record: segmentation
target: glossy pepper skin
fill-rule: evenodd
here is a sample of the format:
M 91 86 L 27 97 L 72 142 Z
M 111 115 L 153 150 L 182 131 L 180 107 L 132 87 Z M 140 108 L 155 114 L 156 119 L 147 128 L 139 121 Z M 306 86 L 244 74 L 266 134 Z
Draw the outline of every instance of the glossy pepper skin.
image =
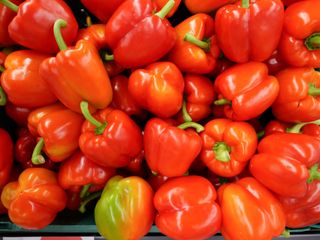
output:
M 270 57 L 266 60 L 263 62 L 267 65 L 269 74 L 271 75 L 275 75 L 276 74 L 282 70 L 286 68 L 288 68 L 288 66 L 284 61 L 281 56 L 278 50 L 275 50 Z
M 59 52 L 56 57 L 49 58 L 43 61 L 40 67 L 40 74 L 47 83 L 52 91 L 56 96 L 64 105 L 72 110 L 80 113 L 80 102 L 83 100 L 87 100 L 92 108 L 101 109 L 105 108 L 112 101 L 112 89 L 109 78 L 101 60 L 98 51 L 92 42 L 84 40 L 79 40 L 74 48 L 70 48 Z
M 197 133 L 193 130 L 186 130 L 174 126 L 159 118 L 152 118 L 147 123 L 144 130 L 144 146 L 146 162 L 152 171 L 162 175 L 170 177 L 177 176 L 181 176 L 187 172 L 190 166 L 200 152 L 202 146 L 201 139 Z
M 165 17 L 166 13 L 156 14 L 155 15 L 156 5 L 152 0 L 130 0 L 124 2 L 114 13 L 106 25 L 106 40 L 109 46 L 113 51 L 115 61 L 125 68 L 132 68 L 146 65 L 156 61 L 168 53 L 175 43 L 176 38 L 176 34 L 174 29 Z M 170 0 L 171 7 L 174 6 L 174 1 Z
M 137 124 L 125 113 L 123 111 L 111 108 L 108 108 L 97 111 L 93 116 L 102 123 L 106 124 L 101 134 L 96 134 L 96 127 L 88 121 L 85 121 L 82 127 L 81 135 L 79 139 L 79 144 L 80 148 L 86 157 L 98 164 L 102 166 L 119 168 L 117 167 L 125 167 L 134 158 L 139 155 L 143 148 L 142 135 L 141 131 Z
M 78 141 L 81 133 L 81 129 L 84 119 L 81 115 L 74 112 L 64 107 L 58 104 L 37 109 L 30 113 L 28 120 L 28 126 L 31 133 L 37 133 L 34 135 L 43 139 L 44 145 L 43 150 L 50 159 L 55 162 L 59 162 L 64 160 L 73 154 L 78 147 L 79 146 Z M 37 161 L 34 162 L 38 163 Z
M 285 14 L 283 32 L 278 48 L 282 57 L 289 65 L 299 67 L 307 67 L 320 68 L 320 17 L 317 10 L 320 8 L 320 0 L 308 0 L 306 1 L 300 1 L 291 5 L 286 9 Z
M 258 62 L 249 62 L 247 63 L 234 65 L 226 70 L 215 79 L 215 89 L 218 95 L 219 101 L 214 102 L 217 105 L 224 105 L 224 112 L 227 117 L 234 120 L 241 121 L 248 120 L 257 117 L 273 104 L 279 92 L 279 85 L 276 78 L 268 75 L 268 70 L 265 64 Z
M 189 11 L 192 13 L 209 13 L 213 12 L 223 6 L 228 4 L 236 2 L 236 0 L 207 0 L 203 1 L 195 0 L 185 0 L 184 3 Z
M 26 127 L 28 122 L 28 117 L 31 111 L 32 112 L 34 110 L 33 108 L 29 108 L 17 106 L 9 102 L 7 102 L 5 106 L 5 110 L 6 114 L 10 117 L 10 119 L 14 121 L 18 126 L 22 127 Z
M 39 53 L 35 51 L 27 50 L 21 50 L 13 52 L 7 56 L 5 63 L 6 70 L 2 73 L 1 78 L 1 85 L 6 93 L 8 100 L 15 105 L 22 107 L 32 108 L 44 106 L 54 103 L 57 99 L 54 94 L 50 91 L 49 87 L 39 74 L 39 69 L 40 65 L 46 58 L 50 57 L 50 55 Z
M 301 197 L 305 196 L 308 187 L 308 183 L 318 179 L 317 164 L 320 158 L 320 152 L 318 151 L 320 146 L 320 140 L 314 137 L 303 134 L 287 133 L 279 133 L 277 134 L 272 134 L 263 138 L 259 143 L 257 148 L 258 152 L 251 160 L 250 165 L 250 171 L 255 178 L 272 191 L 282 196 L 295 197 Z
M 183 100 L 184 80 L 182 73 L 176 65 L 170 62 L 156 62 L 143 69 L 137 69 L 129 77 L 128 89 L 134 100 L 142 107 L 159 117 L 166 118 L 173 116 L 181 109 Z
M 100 199 L 96 205 L 94 215 L 98 231 L 104 238 L 109 239 L 125 240 L 128 239 L 139 239 L 148 233 L 152 225 L 154 217 L 153 195 L 153 191 L 149 184 L 142 178 L 134 176 L 124 178 L 120 176 L 115 176 L 109 180 L 103 191 Z
M 221 207 L 222 220 L 221 232 L 225 239 L 240 240 L 244 239 L 249 240 L 253 240 L 257 239 L 262 240 L 270 240 L 274 237 L 281 235 L 285 228 L 285 218 L 283 209 L 280 203 L 271 192 L 255 179 L 251 177 L 247 177 L 233 183 L 228 183 L 221 186 L 218 191 L 219 202 Z
M 204 76 L 200 75 L 192 74 L 187 74 L 184 76 L 185 84 L 184 93 L 186 104 L 186 110 L 191 117 L 192 121 L 197 122 L 206 118 L 211 114 L 211 105 L 215 98 L 214 85 L 212 81 L 208 78 Z M 183 122 L 183 114 L 179 113 L 177 118 L 179 122 Z
M 315 224 L 319 223 L 320 219 L 320 213 L 319 209 L 320 205 L 320 181 L 313 181 L 312 183 L 308 184 L 307 188 L 307 192 L 305 196 L 300 198 L 284 197 L 278 197 L 284 209 L 285 214 L 286 218 L 286 226 L 292 228 L 300 228 L 309 226 Z
M 320 118 L 320 73 L 316 71 L 312 68 L 308 68 L 288 68 L 278 73 L 276 76 L 278 80 L 280 88 L 278 96 L 272 106 L 272 111 L 275 117 L 280 120 L 286 122 L 306 122 L 315 120 Z
M 219 45 L 225 56 L 232 61 L 239 63 L 243 63 L 249 61 L 263 61 L 269 58 L 278 45 L 281 36 L 284 16 L 284 7 L 281 0 L 258 0 L 253 2 L 247 1 L 242 1 L 248 4 L 247 6 L 242 6 L 240 1 L 238 1 L 234 4 L 227 5 L 219 9 L 216 14 L 215 19 L 216 34 Z
M 58 19 L 64 19 L 67 23 L 66 27 L 62 30 L 62 34 L 67 45 L 71 45 L 75 39 L 78 29 L 78 24 L 71 10 L 63 0 L 54 0 L 50 1 L 42 0 L 28 0 L 20 4 L 17 10 L 17 14 L 10 23 L 8 29 L 10 37 L 19 44 L 25 47 L 45 53 L 55 53 L 59 51 L 59 49 L 54 37 L 53 30 L 54 22 Z
M 172 62 L 177 65 L 182 72 L 194 73 L 199 74 L 203 74 L 212 72 L 216 65 L 217 59 L 220 55 L 220 51 L 217 45 L 215 36 L 214 35 L 215 31 L 214 24 L 214 20 L 210 15 L 199 13 L 201 14 L 196 14 L 188 18 L 175 27 L 178 38 L 174 46 L 168 55 L 168 59 Z M 201 41 L 203 45 L 198 46 L 191 41 L 187 41 L 188 34 L 197 39 L 195 40 Z
M 154 205 L 157 211 L 155 221 L 156 225 L 162 233 L 173 239 L 206 239 L 214 235 L 218 231 L 220 230 L 221 220 L 221 213 L 219 205 L 216 202 L 217 194 L 215 189 L 211 183 L 206 179 L 200 176 L 184 176 L 167 181 L 159 188 L 154 197 Z
M 200 156 L 201 159 L 210 170 L 216 174 L 223 177 L 232 177 L 240 174 L 256 151 L 257 143 L 257 135 L 253 127 L 249 124 L 245 122 L 234 122 L 228 119 L 214 119 L 207 123 L 204 130 L 200 135 L 202 139 L 203 145 Z
M 13 163 L 13 141 L 10 136 L 8 132 L 4 129 L 0 128 L 0 188 L 1 190 L 4 186 L 9 180 Z
M 31 229 L 35 230 L 44 228 L 52 222 L 55 218 L 57 213 L 61 211 L 65 208 L 67 201 L 67 197 L 65 192 L 59 185 L 57 181 L 56 174 L 52 171 L 42 168 L 30 168 L 23 171 L 20 175 L 17 181 L 8 183 L 3 190 L 1 196 L 1 201 L 8 210 L 8 214 L 11 221 L 18 226 L 27 229 Z
M 80 192 L 81 188 L 89 183 L 91 185 L 89 191 L 92 189 L 97 190 L 102 189 L 105 185 L 108 180 L 115 174 L 115 169 L 111 168 L 103 167 L 96 164 L 88 158 L 84 156 L 82 152 L 78 151 L 73 154 L 70 158 L 63 162 L 59 168 L 58 179 L 60 186 L 64 189 L 68 189 L 75 192 Z

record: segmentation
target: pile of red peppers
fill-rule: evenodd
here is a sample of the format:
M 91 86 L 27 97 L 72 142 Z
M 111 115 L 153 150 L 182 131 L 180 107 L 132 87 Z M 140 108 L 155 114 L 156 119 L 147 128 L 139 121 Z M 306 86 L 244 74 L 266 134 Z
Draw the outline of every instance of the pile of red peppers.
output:
M 71 1 L 88 13 L 84 24 L 80 23 L 78 15 L 67 0 L 0 0 L 0 166 L 1 214 L 6 214 L 13 223 L 25 229 L 36 230 L 49 226 L 60 211 L 92 211 L 98 231 L 104 238 L 112 240 L 135 240 L 147 235 L 153 224 L 170 239 L 206 239 L 220 232 L 227 240 L 268 240 L 281 235 L 288 236 L 293 229 L 320 223 L 320 0 L 131 0 L 87 0 Z

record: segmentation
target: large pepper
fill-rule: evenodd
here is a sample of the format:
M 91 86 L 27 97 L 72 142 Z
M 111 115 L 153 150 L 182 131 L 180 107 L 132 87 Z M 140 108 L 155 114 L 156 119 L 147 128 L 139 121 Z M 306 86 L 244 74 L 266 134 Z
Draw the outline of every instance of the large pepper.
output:
M 178 9 L 180 5 L 181 1 L 182 0 L 174 0 L 174 5 L 167 15 L 166 15 L 168 18 L 174 15 L 174 14 Z M 161 9 L 167 4 L 168 0 L 153 0 L 156 4 L 157 5 L 157 9 Z
M 269 240 L 280 235 L 284 231 L 285 225 L 285 218 L 283 209 L 279 201 L 261 184 L 255 179 L 251 177 L 247 177 L 233 183 L 228 183 L 221 186 L 218 191 L 219 202 L 221 207 L 222 220 L 221 232 L 225 239 L 240 240 L 257 240 Z
M 115 61 L 124 67 L 129 68 L 147 65 L 156 61 L 168 53 L 175 43 L 176 38 L 176 34 L 174 29 L 165 17 L 175 4 L 174 0 L 169 0 L 162 10 L 157 13 L 153 13 L 156 9 L 156 4 L 151 0 L 134 0 L 130 1 L 125 1 L 117 10 L 109 20 L 106 26 L 106 40 L 108 44 L 113 51 Z
M 109 180 L 103 191 L 102 195 L 95 208 L 95 214 L 94 212 L 96 226 L 99 232 L 104 238 L 109 239 L 125 240 L 130 239 L 140 239 L 147 234 L 151 227 L 154 219 L 153 191 L 149 184 L 142 178 L 134 176 L 124 178 L 120 176 L 115 176 Z
M 42 168 L 29 168 L 22 172 L 17 181 L 8 183 L 3 190 L 1 196 L 1 201 L 8 210 L 8 214 L 11 221 L 15 224 L 26 229 L 42 229 L 51 223 L 55 218 L 57 213 L 61 211 L 65 208 L 67 200 L 66 194 L 62 188 L 59 185 L 57 181 L 56 174 L 52 171 Z
M 276 78 L 268 75 L 268 70 L 265 64 L 258 62 L 250 62 L 242 64 L 238 64 L 229 68 L 219 75 L 215 81 L 215 87 L 219 100 L 215 101 L 215 105 L 224 105 L 224 112 L 227 117 L 234 120 L 240 120 L 238 121 L 248 120 L 256 117 L 263 113 L 266 109 L 270 107 L 277 97 L 279 90 L 279 85 Z
M 38 137 L 39 137 L 38 142 L 34 150 L 32 157 L 32 162 L 35 164 L 43 164 L 45 160 L 41 153 L 42 148 L 45 153 L 52 161 L 59 162 L 64 160 L 73 154 L 78 147 L 79 146 L 78 141 L 81 133 L 81 129 L 84 119 L 81 115 L 70 110 L 59 104 L 57 104 L 37 109 L 30 113 L 28 120 L 28 127 L 31 133 Z
M 9 180 L 13 163 L 13 142 L 10 136 L 7 131 L 1 128 L 0 129 L 0 188 L 1 190 L 4 186 Z
M 144 130 L 144 148 L 146 161 L 150 169 L 154 172 L 168 177 L 177 176 L 181 176 L 187 172 L 190 166 L 200 152 L 202 144 L 199 135 L 193 130 L 186 128 L 195 127 L 197 132 L 201 132 L 203 128 L 201 125 L 191 122 L 184 123 L 176 127 L 161 119 L 157 118 L 153 118 L 148 121 Z
M 214 235 L 218 231 L 220 230 L 221 220 L 221 213 L 219 205 L 215 202 L 217 197 L 216 191 L 213 185 L 206 179 L 200 176 L 184 176 L 167 181 L 159 188 L 154 197 L 154 205 L 157 211 L 155 222 L 160 231 L 172 239 L 206 239 Z
M 215 11 L 216 10 L 225 5 L 236 2 L 236 0 L 204 0 L 206 1 L 200 0 L 185 0 L 184 3 L 189 11 L 192 13 L 208 13 L 208 14 Z
M 200 135 L 202 139 L 203 145 L 200 157 L 202 160 L 211 171 L 220 176 L 227 177 L 232 177 L 237 175 L 244 169 L 248 162 L 255 153 L 257 145 L 257 135 L 253 127 L 249 124 L 245 122 L 234 122 L 228 119 L 215 119 L 210 121 L 205 125 L 204 130 Z
M 220 51 L 217 45 L 215 36 L 214 35 L 214 21 L 212 17 L 206 14 L 197 14 L 188 18 L 175 27 L 178 38 L 168 57 L 169 60 L 177 65 L 182 72 L 186 72 L 193 73 L 203 74 L 212 72 L 216 65 L 216 61 L 220 54 Z
M 176 65 L 170 62 L 157 62 L 148 66 L 144 69 L 138 69 L 131 74 L 129 79 L 128 88 L 129 92 L 137 103 L 141 106 L 157 116 L 165 118 L 171 117 L 181 109 L 183 100 L 184 80 L 182 73 Z
M 82 111 L 87 120 L 83 123 L 81 135 L 79 139 L 79 144 L 80 148 L 86 157 L 98 164 L 102 166 L 111 167 L 124 167 L 128 165 L 130 161 L 140 154 L 143 148 L 142 135 L 140 128 L 127 114 L 120 110 L 109 108 L 97 111 L 92 117 L 88 110 L 88 104 L 82 101 L 81 105 Z
M 318 171 L 318 164 L 320 160 L 320 140 L 314 137 L 303 134 L 287 133 L 280 133 L 276 134 L 272 134 L 263 138 L 258 145 L 258 153 L 251 158 L 250 166 L 250 170 L 253 176 L 268 188 L 274 192 L 282 196 L 295 197 L 304 197 L 307 191 L 308 184 L 314 180 L 320 179 L 320 174 Z
M 250 2 L 250 0 L 242 0 L 234 4 L 226 5 L 218 10 L 215 16 L 216 36 L 221 49 L 227 58 L 235 62 L 242 63 L 252 60 L 255 61 L 263 61 L 269 58 L 278 45 L 281 36 L 284 16 L 284 7 L 281 0 L 259 0 Z
M 5 66 L 6 70 L 2 73 L 1 78 L 1 85 L 6 93 L 8 100 L 15 105 L 23 107 L 32 108 L 44 106 L 54 103 L 57 100 L 54 94 L 50 91 L 49 87 L 39 74 L 39 70 L 40 64 L 47 58 L 51 55 L 42 54 L 34 51 L 28 50 L 19 50 L 21 51 L 16 51 L 8 55 L 5 62 Z
M 272 111 L 275 117 L 281 121 L 290 122 L 303 122 L 312 121 L 320 118 L 320 72 L 315 71 L 313 68 L 287 68 L 287 69 L 280 71 L 276 76 L 279 82 L 280 90 L 277 98 L 272 106 Z
M 320 17 L 318 9 L 320 8 L 320 0 L 308 0 L 306 1 L 300 1 L 291 5 L 286 9 L 285 14 L 283 32 L 278 48 L 282 57 L 289 65 L 299 67 L 309 67 L 320 68 Z
M 78 24 L 71 10 L 63 0 L 27 0 L 18 6 L 13 4 L 7 0 L 1 0 L 0 3 L 7 6 L 17 13 L 9 25 L 8 29 L 10 37 L 19 44 L 25 47 L 47 53 L 56 53 L 59 49 L 54 37 L 53 27 L 56 20 L 61 18 L 65 20 L 67 24 L 62 31 L 62 33 L 67 45 L 71 45 L 75 39 L 78 29 Z

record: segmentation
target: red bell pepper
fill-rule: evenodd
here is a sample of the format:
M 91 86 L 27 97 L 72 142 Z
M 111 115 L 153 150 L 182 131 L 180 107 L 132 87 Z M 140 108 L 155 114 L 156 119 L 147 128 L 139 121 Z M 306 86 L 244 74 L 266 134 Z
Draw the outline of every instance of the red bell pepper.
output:
M 279 133 L 267 136 L 262 139 L 258 145 L 258 153 L 251 158 L 250 166 L 250 170 L 253 176 L 268 188 L 274 192 L 282 196 L 295 197 L 304 197 L 307 191 L 308 184 L 314 180 L 320 179 L 320 174 L 318 171 L 318 164 L 320 160 L 320 154 L 319 150 L 320 146 L 320 139 L 303 134 L 287 133 Z
M 185 0 L 184 3 L 189 11 L 192 13 L 211 13 L 223 6 L 228 4 L 236 2 L 236 0 L 205 0 L 207 1 L 199 0 Z
M 174 14 L 177 10 L 178 9 L 181 2 L 181 0 L 174 0 L 174 5 L 167 15 L 166 16 L 166 17 L 170 17 L 174 15 Z M 167 4 L 168 0 L 154 0 L 155 4 L 156 2 L 157 8 L 157 9 L 161 9 Z
M 211 114 L 211 105 L 215 98 L 214 86 L 212 81 L 208 78 L 204 76 L 200 75 L 191 74 L 187 74 L 184 76 L 185 86 L 184 92 L 185 98 L 185 109 L 182 109 L 183 111 L 186 110 L 191 117 L 192 121 L 197 122 L 206 118 Z M 185 114 L 180 113 L 177 117 L 179 122 L 184 122 L 183 115 Z
M 134 100 L 141 106 L 157 116 L 165 118 L 171 117 L 181 109 L 183 100 L 184 81 L 183 76 L 178 67 L 174 64 L 170 62 L 157 62 L 148 66 L 144 69 L 135 70 L 130 76 L 128 85 L 128 89 Z
M 288 68 L 276 74 L 279 84 L 280 88 L 278 96 L 272 106 L 272 111 L 275 117 L 281 121 L 290 122 L 306 122 L 315 120 L 320 118 L 320 72 L 315 71 L 313 68 Z
M 79 141 L 79 145 L 84 155 L 97 164 L 108 167 L 113 167 L 115 168 L 127 166 L 131 160 L 140 154 L 143 148 L 142 135 L 141 131 L 137 124 L 125 113 L 123 111 L 110 108 L 97 111 L 93 116 L 89 112 L 88 105 L 85 101 L 81 103 L 82 112 L 87 120 L 82 127 L 82 132 Z
M 264 240 L 269 240 L 280 235 L 284 231 L 286 222 L 283 209 L 280 203 L 273 194 L 255 179 L 251 177 L 243 178 L 236 182 L 222 185 L 218 191 L 219 202 L 221 207 L 222 219 L 221 233 L 225 239 L 229 239 Z
M 282 57 L 289 65 L 299 67 L 307 67 L 320 68 L 320 16 L 318 10 L 320 7 L 320 0 L 308 0 L 306 1 L 300 1 L 291 5 L 286 9 L 285 14 L 283 32 L 278 48 Z
M 0 127 L 0 188 L 1 190 L 4 186 L 9 180 L 13 163 L 13 142 L 8 132 Z
M 270 57 L 266 60 L 263 62 L 267 65 L 269 74 L 271 75 L 275 75 L 276 74 L 280 71 L 288 67 L 287 65 L 281 57 L 281 56 L 278 50 L 275 50 Z
M 15 43 L 11 38 L 8 31 L 8 26 L 14 17 L 15 17 L 16 13 L 14 12 L 9 8 L 4 5 L 0 4 L 0 45 L 1 47 L 5 47 L 10 46 L 15 44 Z M 15 4 L 19 4 L 24 1 L 20 0 L 13 0 L 11 1 Z
M 286 218 L 286 226 L 292 228 L 300 228 L 309 226 L 315 224 L 319 223 L 320 219 L 320 213 L 319 209 L 320 205 L 320 181 L 313 181 L 312 183 L 308 184 L 307 189 L 306 195 L 300 198 L 286 197 L 278 197 L 284 209 L 285 214 Z
M 156 61 L 168 53 L 175 43 L 176 38 L 176 34 L 174 29 L 165 17 L 175 4 L 174 0 L 169 0 L 162 10 L 154 14 L 157 5 L 151 0 L 133 0 L 131 1 L 126 1 L 119 7 L 106 24 L 106 40 L 109 46 L 113 51 L 115 61 L 125 68 L 130 68 L 147 65 Z
M 279 85 L 276 78 L 268 75 L 268 70 L 265 64 L 258 62 L 250 62 L 242 64 L 238 64 L 229 68 L 217 77 L 215 81 L 215 89 L 218 95 L 218 100 L 214 101 L 215 105 L 224 105 L 224 112 L 227 117 L 234 120 L 242 121 L 251 119 L 256 117 L 263 113 L 266 109 L 270 107 L 277 97 L 279 90 Z
M 214 235 L 218 231 L 220 230 L 221 220 L 221 213 L 219 205 L 216 202 L 217 194 L 212 184 L 206 179 L 200 176 L 185 176 L 169 180 L 163 184 L 156 193 L 154 197 L 154 205 L 157 211 L 155 221 L 156 225 L 161 232 L 172 239 L 206 239 Z
M 6 93 L 8 100 L 15 105 L 23 107 L 32 108 L 44 106 L 54 103 L 57 99 L 53 93 L 50 90 L 46 82 L 41 77 L 39 74 L 39 70 L 40 64 L 47 58 L 51 55 L 42 54 L 34 51 L 26 50 L 21 50 L 13 52 L 7 56 L 5 63 L 6 70 L 2 73 L 1 78 L 1 85 Z
M 257 145 L 257 135 L 253 127 L 249 124 L 245 122 L 234 122 L 228 119 L 215 119 L 210 121 L 205 125 L 204 130 L 200 135 L 202 139 L 203 145 L 200 156 L 201 159 L 211 171 L 220 176 L 225 177 L 232 177 L 240 174 L 247 164 L 248 162 L 255 153 Z
M 144 150 L 142 150 L 139 155 L 138 155 L 130 161 L 128 165 L 125 168 L 125 170 L 130 171 L 128 172 L 132 175 L 143 177 L 145 177 L 147 173 L 145 166 L 145 157 Z
M 269 58 L 277 47 L 281 36 L 284 16 L 284 7 L 281 0 L 259 0 L 250 2 L 250 0 L 241 0 L 234 4 L 226 5 L 218 10 L 215 16 L 215 24 L 218 43 L 225 56 L 232 61 L 242 63 L 252 60 L 253 61 L 263 61 Z
M 203 127 L 197 123 L 191 122 L 184 123 L 176 127 L 161 119 L 157 118 L 153 118 L 148 121 L 144 130 L 144 146 L 146 162 L 152 171 L 158 174 L 170 177 L 184 175 L 188 170 L 190 166 L 200 152 L 202 147 L 201 138 L 194 130 L 186 129 L 191 127 L 196 129 L 197 132 L 203 131 Z
M 164 183 L 170 179 L 173 179 L 166 176 L 163 176 L 158 174 L 154 175 L 156 174 L 151 173 L 147 180 L 150 185 L 152 188 L 154 192 L 158 192 L 157 191 Z
M 72 155 L 79 146 L 78 141 L 81 133 L 81 129 L 84 119 L 81 115 L 74 112 L 58 104 L 37 109 L 30 113 L 28 120 L 28 128 L 33 135 L 37 129 L 35 136 L 39 137 L 37 144 L 32 155 L 32 164 L 43 164 L 45 160 L 41 153 L 42 149 L 50 159 L 55 162 L 60 162 Z
M 8 183 L 3 190 L 1 196 L 1 201 L 8 210 L 8 214 L 11 221 L 18 226 L 27 229 L 33 229 L 35 230 L 44 228 L 52 222 L 55 218 L 57 213 L 61 211 L 65 208 L 67 201 L 67 197 L 65 192 L 58 184 L 56 176 L 54 172 L 43 168 L 30 168 L 23 171 L 19 177 L 18 181 Z
M 212 17 L 206 14 L 199 13 L 188 18 L 175 27 L 178 38 L 168 57 L 169 61 L 170 61 L 177 65 L 182 72 L 185 72 L 201 74 L 209 73 L 213 71 L 216 65 L 216 61 L 220 54 L 220 51 L 217 45 L 215 36 L 214 35 L 214 21 Z
M 27 120 L 30 113 L 34 110 L 33 108 L 29 108 L 21 107 L 15 105 L 9 102 L 7 102 L 5 106 L 5 111 L 7 115 L 12 120 L 19 126 L 22 127 L 26 127 L 28 122 L 28 120 Z
M 47 53 L 56 53 L 59 49 L 54 37 L 53 27 L 56 20 L 59 19 L 64 19 L 67 23 L 65 27 L 62 31 L 62 33 L 67 45 L 71 45 L 75 39 L 78 29 L 78 24 L 69 6 L 62 0 L 53 0 L 49 1 L 45 0 L 27 0 L 18 6 L 7 0 L 1 0 L 0 3 L 12 9 L 17 14 L 8 26 L 8 31 L 10 36 L 14 41 L 23 46 L 31 49 Z

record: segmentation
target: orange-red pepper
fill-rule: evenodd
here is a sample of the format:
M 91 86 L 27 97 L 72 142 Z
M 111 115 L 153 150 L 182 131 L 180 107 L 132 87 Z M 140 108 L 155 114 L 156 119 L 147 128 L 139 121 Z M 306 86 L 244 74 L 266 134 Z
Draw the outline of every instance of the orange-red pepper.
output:
M 204 0 L 206 1 L 200 0 L 185 0 L 184 3 L 189 11 L 192 13 L 208 13 L 208 14 L 215 11 L 216 10 L 225 5 L 236 2 L 236 0 Z

